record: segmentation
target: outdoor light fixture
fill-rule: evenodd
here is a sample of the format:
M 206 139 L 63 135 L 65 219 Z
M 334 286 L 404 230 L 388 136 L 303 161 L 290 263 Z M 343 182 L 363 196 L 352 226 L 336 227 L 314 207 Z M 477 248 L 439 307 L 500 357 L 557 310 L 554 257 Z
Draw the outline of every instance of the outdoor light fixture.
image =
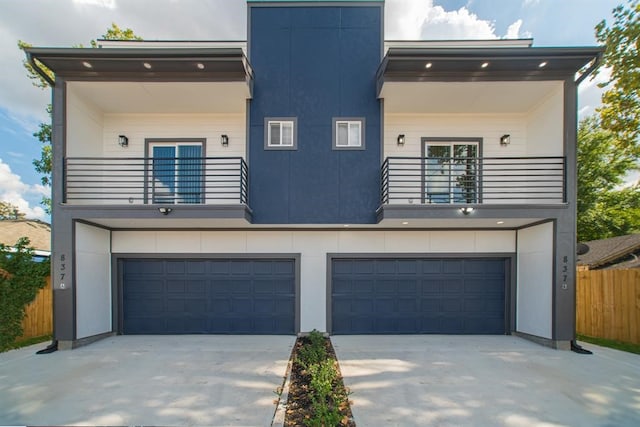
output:
M 405 135 L 403 134 L 399 134 L 397 138 L 397 145 L 399 146 L 403 146 L 405 142 Z
M 167 215 L 172 212 L 172 208 L 166 207 L 159 207 L 158 209 L 161 214 L 166 216 Z
M 500 145 L 505 146 L 509 145 L 510 143 L 510 135 L 508 134 L 504 134 L 504 135 L 500 137 Z
M 228 147 L 229 143 L 229 139 L 228 135 L 224 134 L 222 134 L 220 139 L 222 147 Z
M 474 210 L 474 208 L 472 207 L 462 207 L 464 208 L 460 208 L 460 212 L 465 215 L 467 215 L 471 214 Z
M 118 138 L 118 143 L 121 147 L 125 148 L 128 147 L 128 140 L 127 136 L 123 135 L 119 135 Z

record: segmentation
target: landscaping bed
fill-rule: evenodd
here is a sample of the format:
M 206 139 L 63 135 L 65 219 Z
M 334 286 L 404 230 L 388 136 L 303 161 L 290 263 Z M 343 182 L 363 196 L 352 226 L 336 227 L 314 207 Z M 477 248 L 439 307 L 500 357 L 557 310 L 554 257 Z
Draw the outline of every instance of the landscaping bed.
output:
M 292 362 L 284 426 L 288 427 L 299 426 L 316 426 L 320 427 L 347 426 L 351 427 L 355 426 L 352 416 L 349 399 L 349 392 L 344 386 L 334 350 L 329 339 L 324 337 L 321 333 L 315 331 L 306 337 L 301 337 L 297 340 L 292 353 Z

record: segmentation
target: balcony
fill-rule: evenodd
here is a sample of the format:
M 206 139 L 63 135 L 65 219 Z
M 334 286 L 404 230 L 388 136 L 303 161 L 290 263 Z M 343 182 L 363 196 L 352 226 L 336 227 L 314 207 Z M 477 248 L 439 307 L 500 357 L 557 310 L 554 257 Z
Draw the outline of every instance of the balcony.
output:
M 184 205 L 247 205 L 248 197 L 248 166 L 242 157 L 155 157 L 133 158 L 108 158 L 76 157 L 64 159 L 64 202 L 68 205 L 136 205 L 159 204 Z
M 526 205 L 558 205 L 566 203 L 566 159 L 562 157 L 423 157 L 419 158 L 405 157 L 387 157 L 381 168 L 381 206 L 397 205 L 449 206 L 454 205 L 512 205 L 516 207 Z

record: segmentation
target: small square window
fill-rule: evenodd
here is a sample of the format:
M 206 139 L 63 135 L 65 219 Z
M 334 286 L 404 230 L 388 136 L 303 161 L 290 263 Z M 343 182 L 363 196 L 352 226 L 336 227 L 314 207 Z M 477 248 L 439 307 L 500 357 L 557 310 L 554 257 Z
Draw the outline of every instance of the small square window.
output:
M 296 118 L 265 118 L 265 127 L 266 131 L 265 136 L 265 149 L 282 149 L 289 150 L 297 148 L 296 127 Z
M 351 149 L 360 150 L 364 149 L 364 118 L 333 118 L 333 149 Z

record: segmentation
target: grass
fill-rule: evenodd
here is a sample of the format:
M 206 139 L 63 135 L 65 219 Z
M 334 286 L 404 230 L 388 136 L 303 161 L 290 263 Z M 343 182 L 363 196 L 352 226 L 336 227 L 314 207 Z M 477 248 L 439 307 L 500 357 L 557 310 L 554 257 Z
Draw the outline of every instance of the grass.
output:
M 578 335 L 577 338 L 581 341 L 601 346 L 632 353 L 636 354 L 640 354 L 640 344 L 636 344 L 600 338 L 591 337 L 582 335 Z
M 43 335 L 45 336 L 34 337 L 18 340 L 11 345 L 7 350 L 17 349 L 48 341 L 52 340 L 52 335 Z

